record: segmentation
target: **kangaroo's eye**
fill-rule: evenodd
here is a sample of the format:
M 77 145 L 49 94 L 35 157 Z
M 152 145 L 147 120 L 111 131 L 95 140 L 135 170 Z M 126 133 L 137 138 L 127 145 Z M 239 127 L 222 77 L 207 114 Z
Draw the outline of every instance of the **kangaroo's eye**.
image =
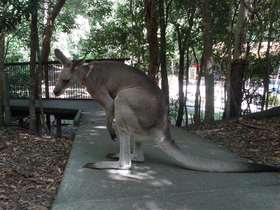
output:
M 64 83 L 69 83 L 70 81 L 70 79 L 66 80 L 63 80 Z

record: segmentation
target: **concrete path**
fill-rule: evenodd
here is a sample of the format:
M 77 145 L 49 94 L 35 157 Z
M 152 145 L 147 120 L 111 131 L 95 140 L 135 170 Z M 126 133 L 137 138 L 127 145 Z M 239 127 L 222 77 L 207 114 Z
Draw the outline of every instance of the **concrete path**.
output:
M 148 209 L 152 210 L 161 209 L 172 210 L 170 209 L 203 210 L 226 210 L 249 210 L 247 209 L 260 210 L 266 209 L 273 210 L 280 209 L 280 178 L 271 173 L 215 173 L 199 172 L 183 169 L 171 160 L 167 156 L 163 151 L 159 149 L 153 141 L 144 141 L 145 163 L 133 163 L 132 169 L 124 171 L 112 170 L 94 170 L 81 168 L 83 165 L 89 162 L 96 162 L 109 159 L 105 157 L 107 153 L 117 152 L 119 147 L 118 142 L 113 142 L 107 132 L 105 125 L 105 114 L 99 106 L 92 102 L 92 106 L 84 110 L 63 178 L 58 193 L 57 197 L 52 208 L 54 210 L 97 210 L 101 209 L 108 210 L 115 210 Z M 200 157 L 227 160 L 240 160 L 239 158 L 208 142 L 181 129 L 171 126 L 172 134 L 177 143 L 185 150 L 190 153 Z

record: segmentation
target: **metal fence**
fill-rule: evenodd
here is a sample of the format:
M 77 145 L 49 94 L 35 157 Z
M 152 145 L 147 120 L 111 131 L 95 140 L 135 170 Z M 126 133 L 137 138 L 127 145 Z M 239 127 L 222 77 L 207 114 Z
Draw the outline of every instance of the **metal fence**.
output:
M 10 98 L 29 98 L 29 80 L 30 62 L 25 62 L 23 63 L 5 63 L 5 71 L 8 76 L 9 88 L 9 92 Z M 50 61 L 42 64 L 48 67 L 46 73 L 48 75 L 44 74 L 44 78 L 42 82 L 42 98 L 55 98 L 55 95 L 53 94 L 53 90 L 55 86 L 59 73 L 62 69 L 62 64 L 58 61 Z M 87 93 L 86 88 L 79 83 L 67 89 L 64 94 L 58 97 L 64 99 L 91 99 L 90 95 Z M 118 61 L 123 62 L 130 59 L 122 58 L 124 59 L 95 59 L 99 61 L 103 60 Z M 95 60 L 86 60 L 85 63 L 88 63 Z M 36 65 L 38 66 L 38 62 Z

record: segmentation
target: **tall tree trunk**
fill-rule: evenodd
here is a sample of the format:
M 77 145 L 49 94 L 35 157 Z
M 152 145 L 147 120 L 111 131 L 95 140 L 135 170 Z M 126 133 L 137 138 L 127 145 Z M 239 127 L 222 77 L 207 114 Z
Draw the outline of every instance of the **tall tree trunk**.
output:
M 36 116 L 35 97 L 35 89 L 36 63 L 36 54 L 37 44 L 36 40 L 37 34 L 37 4 L 37 0 L 33 0 L 32 3 L 32 8 L 31 23 L 31 27 L 30 46 L 31 50 L 30 57 L 30 66 L 29 85 L 29 127 L 32 132 L 36 132 Z
M 189 70 L 190 63 L 189 60 L 189 47 L 187 47 L 186 58 L 186 69 L 185 73 L 186 77 L 186 87 L 185 92 L 184 105 L 185 111 L 186 121 L 186 125 L 188 125 L 188 112 L 186 102 L 187 104 L 188 94 L 188 90 Z M 190 44 L 189 42 L 188 46 Z
M 59 13 L 64 5 L 66 0 L 58 0 L 58 1 L 54 8 L 49 15 L 47 19 L 47 21 L 44 28 L 43 36 L 43 40 L 41 58 L 43 63 L 48 61 L 50 52 L 50 47 L 52 31 L 53 26 L 56 18 Z M 45 89 L 46 94 L 46 98 L 48 98 L 49 94 L 48 81 L 48 65 L 44 64 L 46 65 L 43 65 L 43 72 L 45 75 L 45 83 L 46 91 Z
M 233 13 L 232 8 L 233 4 L 233 0 L 230 0 L 229 3 L 229 8 L 228 21 L 228 25 L 227 44 L 227 50 L 226 69 L 226 83 L 225 81 L 226 89 L 226 93 L 225 110 L 225 118 L 228 119 L 230 118 L 230 112 L 231 86 L 230 80 L 231 70 L 231 59 L 232 41 L 231 43 L 232 37 L 232 15 Z
M 4 63 L 5 57 L 4 53 L 5 49 L 5 30 L 4 28 L 1 32 L 0 30 L 0 127 L 2 127 L 5 125 L 4 122 L 4 114 L 3 116 L 4 111 L 3 106 L 4 108 L 4 102 L 3 85 L 4 67 Z M 3 9 L 2 13 L 4 14 L 6 12 L 7 6 L 7 1 L 6 3 L 2 3 Z
M 270 61 L 269 57 L 271 45 L 272 34 L 274 30 L 274 26 L 273 26 L 275 19 L 275 9 L 272 9 L 271 14 L 269 26 L 269 28 L 267 40 L 268 41 L 265 59 L 264 60 L 265 62 L 262 61 L 260 54 L 260 50 L 262 43 L 262 37 L 259 44 L 258 53 L 259 60 L 262 66 L 264 72 L 263 85 L 264 86 L 262 99 L 261 104 L 261 111 L 268 108 L 269 90 L 269 86 L 270 78 L 269 80 L 270 68 Z M 273 5 L 271 5 L 271 8 L 277 8 L 277 0 L 274 0 Z M 261 33 L 264 33 L 262 29 Z
M 239 115 L 241 111 L 241 105 L 243 93 L 242 92 L 242 87 L 244 74 L 244 70 L 246 65 L 247 47 L 246 48 L 247 42 L 247 37 L 246 39 L 247 31 L 248 14 L 248 10 L 245 5 L 249 6 L 250 0 L 243 0 L 245 1 L 241 1 L 241 3 L 237 19 L 235 35 L 234 50 L 232 69 L 231 76 L 231 84 L 232 94 L 230 108 L 230 117 L 234 117 Z
M 163 93 L 165 97 L 165 101 L 168 108 L 168 114 L 169 112 L 169 89 L 167 72 L 166 61 L 166 35 L 165 37 L 166 29 L 166 24 L 165 15 L 164 0 L 159 0 L 159 6 L 160 24 L 160 31 L 161 35 L 160 39 L 161 43 L 160 50 L 160 57 L 161 75 L 161 84 Z M 167 12 L 168 14 L 168 9 Z
M 157 33 L 157 26 L 156 7 L 156 0 L 145 0 L 145 14 L 147 31 L 147 35 L 149 46 L 149 59 L 150 57 L 148 74 L 155 82 L 156 80 L 156 76 L 158 67 L 159 57 L 159 51 Z
M 34 22 L 34 30 L 33 32 L 37 35 L 35 36 L 34 34 L 34 39 L 33 41 L 35 42 L 34 47 L 36 47 L 36 52 L 38 60 L 38 68 L 36 72 L 36 76 L 37 82 L 36 80 L 37 87 L 37 91 L 36 95 L 38 98 L 40 111 L 41 117 L 40 119 L 40 115 L 37 115 L 36 117 L 37 125 L 39 122 L 40 126 L 39 127 L 41 132 L 41 121 L 42 121 L 47 135 L 50 135 L 50 132 L 48 127 L 46 123 L 44 111 L 42 99 L 42 86 L 41 88 L 42 80 L 42 68 L 43 70 L 41 59 L 39 47 L 39 40 L 37 22 L 38 21 L 36 18 L 36 25 Z M 38 130 L 38 125 L 37 128 Z
M 64 5 L 66 0 L 58 0 L 58 1 L 54 8 L 49 15 L 47 19 L 45 16 L 45 25 L 43 35 L 43 40 L 41 57 L 41 61 L 43 64 L 42 68 L 43 66 L 42 72 L 45 76 L 45 93 L 47 100 L 49 97 L 49 86 L 48 81 L 49 83 L 48 72 L 48 65 L 44 62 L 47 62 L 49 58 L 50 50 L 51 39 L 52 33 L 52 29 L 56 18 L 59 13 Z M 47 124 L 50 129 L 50 116 L 51 115 L 47 114 Z M 46 8 L 48 4 L 48 3 L 46 0 L 45 5 Z
M 45 117 L 43 105 L 42 98 L 42 89 L 41 85 L 42 77 L 42 65 L 41 58 L 40 54 L 39 45 L 38 33 L 37 34 L 37 41 L 36 39 L 37 45 L 37 49 L 38 65 L 38 71 L 37 69 L 38 75 L 37 73 L 38 77 L 38 97 L 40 110 L 41 118 L 42 121 L 47 135 L 50 135 L 50 131 L 46 122 Z M 36 30 L 38 31 L 38 29 Z
M 196 61 L 197 67 L 196 66 L 198 74 L 198 75 L 196 87 L 195 102 L 195 107 L 194 118 L 194 122 L 196 123 L 200 122 L 201 118 L 200 120 L 200 107 L 201 103 L 199 102 L 201 102 L 200 89 L 201 78 L 203 70 L 203 57 L 202 55 L 201 62 L 201 67 L 199 70 L 198 60 L 195 52 L 193 48 L 194 56 Z
M 179 63 L 179 79 L 178 77 L 179 85 L 179 104 L 178 115 L 175 126 L 181 127 L 183 119 L 184 109 L 185 106 L 184 105 L 185 100 L 184 99 L 183 85 L 184 69 L 184 45 L 182 42 L 182 38 L 180 32 L 179 26 L 176 26 L 177 33 L 178 37 L 179 55 L 180 58 Z
M 213 28 L 213 22 L 211 14 L 211 1 L 207 0 L 204 0 L 203 5 L 203 28 L 204 26 L 203 35 L 203 60 L 204 58 L 203 66 L 205 78 L 205 94 L 206 98 L 205 111 L 205 122 L 215 121 L 214 120 L 214 87 L 213 66 L 212 50 Z

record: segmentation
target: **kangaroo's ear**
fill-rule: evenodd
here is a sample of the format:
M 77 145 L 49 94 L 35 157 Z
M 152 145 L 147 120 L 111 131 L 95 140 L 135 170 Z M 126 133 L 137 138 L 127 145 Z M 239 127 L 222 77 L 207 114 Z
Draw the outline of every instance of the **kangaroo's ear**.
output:
M 73 62 L 71 65 L 71 69 L 73 70 L 77 70 L 79 67 L 83 65 L 85 61 L 85 56 L 84 58 Z
M 65 56 L 59 49 L 55 49 L 54 54 L 55 52 L 55 55 L 58 59 L 63 65 L 65 67 L 67 67 L 71 65 L 71 61 L 65 57 Z

